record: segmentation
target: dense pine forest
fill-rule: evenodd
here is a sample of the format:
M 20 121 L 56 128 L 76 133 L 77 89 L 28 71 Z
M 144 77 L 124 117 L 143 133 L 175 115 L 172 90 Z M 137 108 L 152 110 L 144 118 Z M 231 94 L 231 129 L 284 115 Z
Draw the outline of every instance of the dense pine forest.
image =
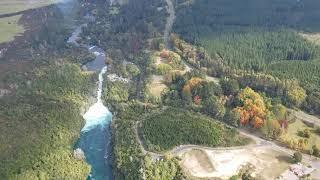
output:
M 244 138 L 240 137 L 235 129 L 230 129 L 226 128 L 223 124 L 215 122 L 215 121 L 207 117 L 203 116 L 199 114 L 191 113 L 182 109 L 167 109 L 162 112 L 149 115 L 144 121 L 142 129 L 147 147 L 152 151 L 167 151 L 172 149 L 182 144 L 195 144 L 202 145 L 210 147 L 215 147 L 234 146 L 245 145 L 248 141 Z M 195 118 L 198 121 L 194 121 Z
M 316 10 L 320 5 L 318 1 L 309 0 L 299 1 L 268 1 L 264 0 L 240 2 L 240 1 L 235 2 L 231 1 L 210 0 L 188 1 L 182 0 L 177 2 L 177 19 L 174 29 L 176 33 L 188 42 L 193 43 L 200 47 L 199 50 L 203 47 L 207 53 L 211 58 L 206 57 L 199 61 L 200 67 L 207 68 L 207 72 L 215 76 L 236 76 L 240 83 L 244 85 L 249 85 L 249 83 L 241 83 L 249 76 L 255 76 L 253 72 L 266 75 L 257 75 L 255 79 L 256 83 L 251 85 L 257 90 L 263 91 L 273 97 L 278 93 L 271 93 L 267 88 L 259 86 L 259 81 L 266 82 L 266 78 L 262 76 L 272 76 L 268 83 L 279 82 L 277 86 L 283 86 L 287 80 L 296 80 L 306 91 L 309 96 L 311 92 L 318 91 L 319 85 L 319 76 L 318 65 L 320 48 L 318 44 L 310 41 L 303 36 L 301 32 L 308 33 L 317 32 L 319 28 L 317 21 L 319 11 Z M 303 103 L 302 107 L 311 112 L 316 112 L 318 111 L 308 104 L 320 104 L 318 97 L 312 100 L 308 97 L 309 101 Z M 243 75 L 247 73 L 252 75 Z

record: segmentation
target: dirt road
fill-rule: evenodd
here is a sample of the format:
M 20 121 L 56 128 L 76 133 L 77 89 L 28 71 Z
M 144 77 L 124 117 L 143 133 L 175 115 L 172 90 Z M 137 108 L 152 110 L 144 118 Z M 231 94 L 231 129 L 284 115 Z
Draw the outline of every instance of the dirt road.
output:
M 270 148 L 274 150 L 282 152 L 291 156 L 295 151 L 279 145 L 271 141 L 266 140 L 254 135 L 249 132 L 245 130 L 240 129 L 239 132 L 240 134 L 248 137 L 255 141 L 255 143 L 244 146 L 228 147 L 208 147 L 196 145 L 182 145 L 178 146 L 167 152 L 166 153 L 166 154 L 170 154 L 174 156 L 178 156 L 185 153 L 186 152 L 196 149 L 205 150 L 219 150 L 217 151 L 226 150 L 246 149 L 259 148 Z M 142 140 L 139 135 L 138 131 L 139 123 L 141 122 L 137 122 L 134 127 L 135 129 L 136 134 L 136 138 L 140 145 L 142 150 L 143 154 L 149 154 L 152 158 L 154 160 L 158 160 L 164 157 L 164 153 L 158 153 L 147 151 L 145 146 Z M 320 163 L 318 159 L 314 157 L 307 154 L 303 154 L 303 161 L 308 164 L 312 165 L 315 169 L 320 169 Z
M 167 8 L 169 15 L 167 18 L 166 25 L 165 24 L 164 38 L 164 42 L 167 49 L 170 49 L 170 45 L 169 41 L 170 35 L 172 28 L 173 25 L 175 20 L 175 11 L 174 6 L 171 0 L 165 0 L 167 4 Z
M 320 119 L 317 117 L 313 115 L 310 115 L 300 110 L 299 111 L 291 109 L 287 110 L 292 113 L 296 118 L 309 123 L 314 124 L 318 126 L 320 126 Z

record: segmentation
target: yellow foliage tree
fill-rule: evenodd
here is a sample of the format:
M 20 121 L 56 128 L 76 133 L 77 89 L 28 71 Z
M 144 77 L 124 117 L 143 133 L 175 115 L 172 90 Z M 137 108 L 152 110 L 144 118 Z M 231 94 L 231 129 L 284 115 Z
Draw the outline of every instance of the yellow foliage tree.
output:
M 183 92 L 187 92 L 190 91 L 191 93 L 191 90 L 198 86 L 203 82 L 205 81 L 201 78 L 195 77 L 191 79 L 184 85 L 184 86 L 182 90 Z
M 248 87 L 241 91 L 238 97 L 239 98 L 240 106 L 238 106 L 235 110 L 240 116 L 240 124 L 245 125 L 249 123 L 254 127 L 256 128 L 260 128 L 263 126 L 267 111 L 267 109 L 264 100 L 261 95 L 255 92 L 255 91 Z

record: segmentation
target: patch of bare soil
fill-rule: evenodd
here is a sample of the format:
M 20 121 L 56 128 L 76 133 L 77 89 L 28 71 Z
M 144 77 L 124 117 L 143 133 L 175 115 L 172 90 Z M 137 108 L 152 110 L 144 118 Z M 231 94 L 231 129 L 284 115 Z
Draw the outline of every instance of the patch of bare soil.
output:
M 309 41 L 318 45 L 320 45 L 320 33 L 299 33 L 302 37 Z
M 290 157 L 287 155 L 281 152 L 273 150 L 267 147 L 257 147 L 255 148 L 248 148 L 233 150 L 206 150 L 201 152 L 197 151 L 190 151 L 184 154 L 182 161 L 182 165 L 185 170 L 195 178 L 215 178 L 228 179 L 232 176 L 237 174 L 240 169 L 244 166 L 250 164 L 255 167 L 254 173 L 263 179 L 274 179 L 277 177 L 289 167 L 290 163 Z
M 152 95 L 156 97 L 160 97 L 161 95 L 161 94 L 166 87 L 167 89 L 167 86 L 162 82 L 163 80 L 163 76 L 161 76 L 153 75 L 152 77 L 152 81 L 150 85 L 149 83 L 149 90 L 151 94 Z
M 183 166 L 189 170 L 192 175 L 195 174 L 206 174 L 214 172 L 215 169 L 214 168 L 206 152 L 205 152 L 201 150 L 192 150 L 184 155 L 183 160 L 181 163 L 182 165 Z
M 214 82 L 215 84 L 219 84 L 220 81 L 219 78 L 208 76 L 206 76 L 206 80 L 210 82 Z

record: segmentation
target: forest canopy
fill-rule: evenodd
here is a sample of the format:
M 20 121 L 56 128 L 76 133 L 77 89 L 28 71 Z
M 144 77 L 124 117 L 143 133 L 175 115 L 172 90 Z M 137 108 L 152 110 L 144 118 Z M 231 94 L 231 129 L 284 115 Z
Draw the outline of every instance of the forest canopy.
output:
M 170 150 L 176 146 L 188 144 L 200 145 L 212 147 L 221 146 L 226 146 L 243 145 L 249 142 L 248 140 L 240 136 L 236 130 L 227 128 L 222 124 L 210 118 L 197 114 L 180 109 L 173 108 L 169 108 L 162 112 L 154 113 L 147 117 L 143 122 L 142 131 L 143 137 L 149 150 L 154 151 L 165 151 Z

